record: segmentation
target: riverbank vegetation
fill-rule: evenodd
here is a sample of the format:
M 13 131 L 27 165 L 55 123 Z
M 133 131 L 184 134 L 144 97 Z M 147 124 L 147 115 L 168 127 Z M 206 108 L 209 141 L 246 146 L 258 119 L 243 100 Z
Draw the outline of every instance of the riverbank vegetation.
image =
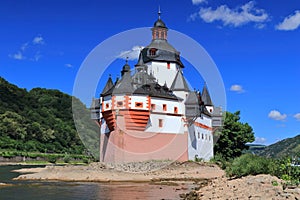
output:
M 234 159 L 227 160 L 220 155 L 216 155 L 212 162 L 217 163 L 221 168 L 225 170 L 227 176 L 231 178 L 239 178 L 250 175 L 269 174 L 277 177 L 283 180 L 285 180 L 287 185 L 295 185 L 299 186 L 300 182 L 300 167 L 294 164 L 295 162 L 295 158 L 285 157 L 287 158 L 268 158 L 255 155 L 246 153 Z
M 29 91 L 19 88 L 0 77 L 0 144 L 1 154 L 6 157 L 13 156 L 23 156 L 24 152 L 34 152 L 27 155 L 32 158 L 37 154 L 41 157 L 47 157 L 48 160 L 56 155 L 81 155 L 86 156 L 90 154 L 83 144 L 76 130 L 73 118 L 72 109 L 72 96 L 63 93 L 58 90 L 52 90 L 40 88 L 35 88 Z M 76 109 L 80 109 L 84 114 L 85 117 L 89 118 L 89 110 L 77 99 Z M 98 144 L 98 134 L 86 134 L 85 140 Z M 93 129 L 95 133 L 99 132 L 97 126 L 90 120 L 92 125 L 86 124 L 82 125 L 87 132 Z M 77 156 L 71 156 L 75 159 Z
M 248 175 L 269 174 L 277 177 L 286 181 L 287 184 L 298 185 L 300 184 L 300 166 L 298 162 L 300 157 L 299 146 L 299 136 L 281 141 L 276 144 L 271 145 L 271 148 L 266 148 L 266 154 L 262 150 L 261 155 L 285 155 L 281 157 L 276 157 L 260 156 L 249 153 L 249 146 L 245 145 L 254 141 L 254 134 L 250 125 L 249 124 L 240 122 L 240 112 L 231 113 L 227 111 L 223 129 L 217 134 L 218 138 L 214 147 L 215 157 L 211 160 L 217 164 L 226 171 L 226 175 L 231 178 L 240 178 Z M 275 149 L 276 153 L 272 154 L 270 153 L 270 149 Z M 288 152 L 288 154 L 282 154 Z
M 66 154 L 68 153 L 63 154 L 59 154 L 55 153 L 51 154 L 47 153 L 32 152 L 12 151 L 5 151 L 1 150 L 0 153 L 0 160 L 4 160 L 10 162 L 28 163 L 47 164 L 51 163 L 54 164 L 75 164 L 82 163 L 87 164 L 93 161 L 93 157 L 87 155 L 77 154 Z

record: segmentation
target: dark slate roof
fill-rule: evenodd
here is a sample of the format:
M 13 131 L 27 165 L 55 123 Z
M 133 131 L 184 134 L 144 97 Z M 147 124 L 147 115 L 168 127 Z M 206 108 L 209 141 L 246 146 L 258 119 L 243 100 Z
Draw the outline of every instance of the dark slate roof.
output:
M 155 48 L 155 49 L 167 51 L 174 54 L 178 54 L 179 56 L 179 53 L 172 45 L 167 42 L 167 40 L 159 39 L 154 39 L 149 45 L 144 48 L 148 49 Z
M 212 115 L 207 109 L 204 105 L 202 108 L 202 113 L 203 113 L 208 116 L 212 116 Z
M 101 94 L 102 95 L 108 92 L 114 85 L 112 80 L 110 76 Z
M 202 93 L 202 101 L 203 101 L 205 106 L 213 106 L 213 104 L 210 96 L 206 85 L 204 85 Z
M 178 71 L 172 84 L 170 88 L 173 91 L 184 91 L 188 92 L 190 91 L 187 83 L 181 71 L 182 70 L 178 70 Z
M 138 63 L 134 66 L 143 66 L 144 64 L 143 58 L 141 52 L 139 55 Z
M 99 109 L 100 107 L 100 100 L 98 97 L 97 99 L 93 98 L 92 101 L 90 108 L 91 109 Z
M 146 47 L 141 51 L 141 55 L 144 63 L 150 62 L 153 61 L 170 62 L 174 62 L 178 64 L 182 67 L 184 67 L 180 59 L 180 53 L 171 45 L 165 40 L 159 39 L 155 39 Z M 150 55 L 150 50 L 152 49 L 156 49 L 156 54 L 154 55 Z
M 182 100 L 182 99 L 178 97 L 174 94 L 173 93 L 167 86 L 162 86 L 157 83 L 149 83 L 151 84 L 147 84 L 143 85 L 135 90 L 133 93 L 133 94 L 137 94 L 148 95 L 152 97 L 165 98 L 175 100 Z
M 189 93 L 186 99 L 185 104 L 188 105 L 186 104 L 191 105 L 199 105 L 198 97 L 197 93 L 193 91 L 194 92 L 189 92 Z
M 199 116 L 201 112 L 200 108 L 201 108 L 198 101 L 197 93 L 193 91 L 194 92 L 189 92 L 189 93 L 185 102 L 185 114 L 187 118 L 192 119 L 193 119 Z
M 165 28 L 167 28 L 164 22 L 159 18 L 154 24 L 154 27 Z
M 122 77 L 116 84 L 112 92 L 113 96 L 115 94 L 132 94 L 133 90 L 134 91 L 131 79 L 130 71 L 128 71 L 124 73 Z
M 126 60 L 126 63 L 123 67 L 121 73 L 122 76 L 125 74 L 123 73 L 130 72 L 130 67 L 127 62 Z
M 151 74 L 149 75 L 146 71 L 147 66 L 140 66 L 136 67 L 137 71 L 133 76 L 132 78 L 132 82 L 135 88 L 137 88 L 141 86 L 146 84 L 155 83 L 156 78 Z

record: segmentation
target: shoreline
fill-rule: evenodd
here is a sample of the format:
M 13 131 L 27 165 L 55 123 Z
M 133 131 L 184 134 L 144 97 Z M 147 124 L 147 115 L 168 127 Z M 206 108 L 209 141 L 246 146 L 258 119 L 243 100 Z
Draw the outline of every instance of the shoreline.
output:
M 164 182 L 195 182 L 193 183 L 202 182 L 208 182 L 208 180 L 224 176 L 224 171 L 217 166 L 216 165 L 200 164 L 189 162 L 183 163 L 173 163 L 153 171 L 142 171 L 136 172 L 135 169 L 130 169 L 133 171 L 122 171 L 115 168 L 109 168 L 100 163 L 95 163 L 85 166 L 76 166 L 72 165 L 58 166 L 49 165 L 42 168 L 25 168 L 13 171 L 22 174 L 13 180 L 28 180 L 51 181 L 80 182 L 136 182 L 147 182 L 151 183 Z
M 276 199 L 280 200 L 287 199 L 293 200 L 300 199 L 300 188 L 284 188 L 284 181 L 273 176 L 261 174 L 255 176 L 251 175 L 236 179 L 230 179 L 225 176 L 225 172 L 216 165 L 208 163 L 185 162 L 181 163 L 175 162 L 154 171 L 145 171 L 141 170 L 144 165 L 153 166 L 153 163 L 160 163 L 162 162 L 151 161 L 147 162 L 135 163 L 134 165 L 126 164 L 112 166 L 101 163 L 94 163 L 84 166 L 69 165 L 61 166 L 49 165 L 44 167 L 26 168 L 12 171 L 21 173 L 15 180 L 31 180 L 40 181 L 79 182 L 85 183 L 90 182 L 109 184 L 146 183 L 156 185 L 160 185 L 160 187 L 171 186 L 175 187 L 176 191 L 186 190 L 179 194 L 181 199 L 232 199 L 236 198 L 243 199 Z M 194 185 L 189 188 L 187 185 Z M 6 187 L 4 183 L 3 187 Z M 124 171 L 119 170 L 124 169 Z

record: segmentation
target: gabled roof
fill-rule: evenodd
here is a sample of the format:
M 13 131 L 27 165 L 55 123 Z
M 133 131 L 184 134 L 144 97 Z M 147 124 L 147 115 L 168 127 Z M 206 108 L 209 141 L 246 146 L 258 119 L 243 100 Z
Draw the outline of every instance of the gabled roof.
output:
M 184 91 L 188 92 L 190 91 L 187 83 L 181 71 L 182 70 L 178 70 L 178 71 L 172 84 L 170 88 L 173 91 Z
M 132 93 L 134 90 L 132 85 L 131 74 L 130 76 L 130 71 L 125 71 L 121 79 L 117 82 L 112 92 L 112 94 L 132 94 Z
M 198 96 L 196 92 L 189 92 L 189 93 L 186 99 L 185 104 L 188 105 L 199 105 L 198 98 Z
M 203 101 L 205 106 L 213 106 L 213 104 L 209 93 L 206 85 L 204 85 L 202 93 L 202 101 Z
M 102 95 L 103 95 L 109 91 L 114 85 L 111 77 L 110 76 L 101 94 Z

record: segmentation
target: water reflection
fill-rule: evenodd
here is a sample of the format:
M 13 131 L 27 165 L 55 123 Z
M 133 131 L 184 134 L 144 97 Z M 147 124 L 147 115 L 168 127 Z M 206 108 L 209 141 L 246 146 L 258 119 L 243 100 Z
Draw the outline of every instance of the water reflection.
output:
M 19 167 L 5 166 L 0 166 L 0 182 L 10 183 L 14 186 L 0 187 L 0 200 L 7 200 L 9 199 L 20 200 L 72 200 L 76 199 L 83 200 L 108 200 L 141 199 L 153 200 L 162 199 L 180 199 L 179 194 L 187 191 L 179 190 L 183 187 L 191 187 L 192 185 L 185 186 L 181 185 L 176 186 L 154 185 L 147 183 L 89 183 L 67 182 L 50 182 L 28 181 L 12 181 L 11 178 L 15 177 L 19 174 L 11 173 L 10 171 Z

